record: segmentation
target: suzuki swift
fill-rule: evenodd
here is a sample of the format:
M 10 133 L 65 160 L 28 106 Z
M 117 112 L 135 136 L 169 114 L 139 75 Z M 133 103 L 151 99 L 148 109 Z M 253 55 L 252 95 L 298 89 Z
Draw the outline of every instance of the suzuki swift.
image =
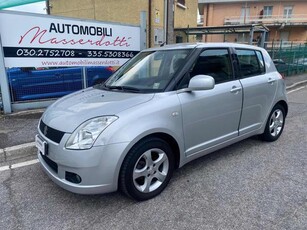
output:
M 119 189 L 129 196 L 137 200 L 146 200 L 154 197 L 163 191 L 170 180 L 174 170 L 195 159 L 234 143 L 258 134 L 263 140 L 271 142 L 277 140 L 282 133 L 288 108 L 284 81 L 276 69 L 269 55 L 264 49 L 252 46 L 226 43 L 200 43 L 198 44 L 179 44 L 144 50 L 115 72 L 106 82 L 66 96 L 58 100 L 45 111 L 39 123 L 36 144 L 38 151 L 38 157 L 43 169 L 54 182 L 65 189 L 75 193 L 86 194 L 108 193 Z

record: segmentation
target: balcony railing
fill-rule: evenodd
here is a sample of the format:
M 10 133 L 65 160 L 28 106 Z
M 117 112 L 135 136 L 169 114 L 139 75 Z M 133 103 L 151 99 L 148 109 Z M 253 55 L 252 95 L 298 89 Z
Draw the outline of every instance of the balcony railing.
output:
M 297 15 L 292 15 L 289 17 L 285 17 L 282 15 L 261 16 L 253 16 L 239 17 L 235 16 L 231 17 L 225 17 L 224 22 L 225 25 L 247 24 L 257 24 L 259 23 L 267 25 L 276 25 L 286 23 L 286 24 L 299 25 L 307 25 L 307 14 L 295 14 Z

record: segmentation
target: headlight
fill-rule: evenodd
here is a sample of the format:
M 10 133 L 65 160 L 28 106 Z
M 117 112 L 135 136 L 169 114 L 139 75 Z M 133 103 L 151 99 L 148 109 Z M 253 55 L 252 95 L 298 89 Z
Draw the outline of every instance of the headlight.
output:
M 102 131 L 106 128 L 117 119 L 119 118 L 115 116 L 104 116 L 102 117 L 97 117 L 89 120 L 80 125 L 72 134 L 68 140 L 66 144 L 66 148 L 69 149 L 88 149 L 92 147 L 95 141 Z

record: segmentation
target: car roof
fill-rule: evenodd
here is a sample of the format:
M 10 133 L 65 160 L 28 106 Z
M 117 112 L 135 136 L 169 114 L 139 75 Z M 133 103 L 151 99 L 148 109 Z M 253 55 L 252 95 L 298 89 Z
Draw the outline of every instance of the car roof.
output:
M 241 44 L 237 43 L 180 43 L 176 44 L 167 45 L 160 47 L 156 47 L 143 50 L 143 51 L 147 51 L 166 50 L 185 49 L 204 48 L 227 48 L 231 47 L 236 48 L 244 48 L 249 49 L 264 50 L 261 48 L 256 46 L 250 45 Z

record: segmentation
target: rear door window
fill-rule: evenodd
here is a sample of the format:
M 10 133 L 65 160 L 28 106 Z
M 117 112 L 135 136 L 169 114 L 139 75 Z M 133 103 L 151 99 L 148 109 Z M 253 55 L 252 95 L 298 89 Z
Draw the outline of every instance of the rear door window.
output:
M 265 73 L 265 69 L 263 57 L 260 51 L 251 50 L 245 49 L 236 49 L 237 56 L 239 61 L 239 65 L 241 73 L 242 78 L 250 77 L 258 75 L 263 74 Z

